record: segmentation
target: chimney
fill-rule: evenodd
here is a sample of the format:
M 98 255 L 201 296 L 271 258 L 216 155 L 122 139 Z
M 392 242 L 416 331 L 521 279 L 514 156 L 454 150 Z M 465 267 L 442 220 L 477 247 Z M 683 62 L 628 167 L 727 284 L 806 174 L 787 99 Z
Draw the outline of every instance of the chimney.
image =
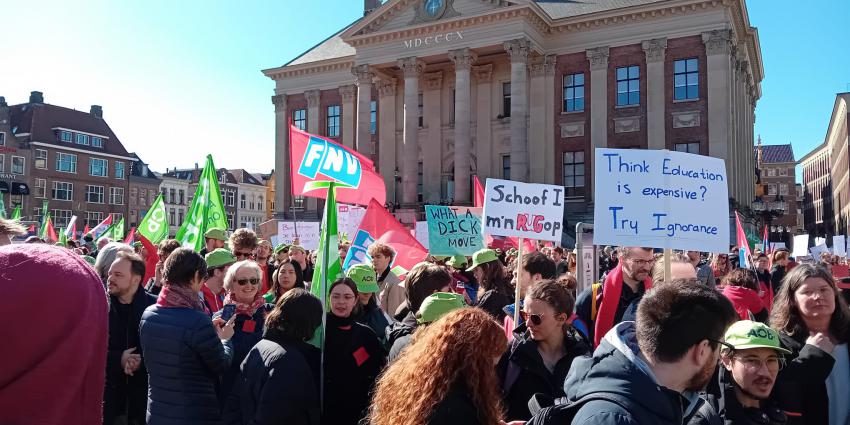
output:
M 6 101 L 4 96 L 0 96 L 0 107 L 6 107 L 7 105 Z
M 368 15 L 370 13 L 381 6 L 382 2 L 382 0 L 364 0 L 364 16 Z
M 43 97 L 43 93 L 39 91 L 32 91 L 30 95 L 29 102 L 29 103 L 36 104 L 43 104 L 44 102 Z
M 103 118 L 103 115 L 102 106 L 98 105 L 91 105 L 90 112 L 91 115 L 97 118 Z

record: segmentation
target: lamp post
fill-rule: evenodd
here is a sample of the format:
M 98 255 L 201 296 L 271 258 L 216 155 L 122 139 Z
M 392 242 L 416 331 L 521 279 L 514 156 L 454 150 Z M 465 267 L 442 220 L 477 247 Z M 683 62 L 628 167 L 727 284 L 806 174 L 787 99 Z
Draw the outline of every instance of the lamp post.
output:
M 767 226 L 772 234 L 771 224 L 773 220 L 778 217 L 785 215 L 788 210 L 787 202 L 785 201 L 783 197 L 777 194 L 773 200 L 767 199 L 762 199 L 765 197 L 756 197 L 751 207 L 754 212 L 762 219 L 761 223 L 762 227 Z M 782 241 L 787 244 L 789 241 Z
M 394 211 L 398 202 L 397 201 L 397 188 L 398 184 L 401 180 L 401 177 L 399 172 L 399 168 L 396 166 L 394 170 L 394 174 L 393 197 L 393 211 Z

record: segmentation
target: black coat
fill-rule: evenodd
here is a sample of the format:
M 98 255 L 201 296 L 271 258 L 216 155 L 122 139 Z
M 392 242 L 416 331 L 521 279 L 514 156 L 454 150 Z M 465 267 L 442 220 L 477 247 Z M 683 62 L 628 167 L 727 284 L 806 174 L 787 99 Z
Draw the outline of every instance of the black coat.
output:
M 805 336 L 795 338 L 784 333 L 780 333 L 780 338 L 784 347 L 792 351 L 791 355 L 786 355 L 786 365 L 779 373 L 772 395 L 779 407 L 784 411 L 789 413 L 789 424 L 823 425 L 829 425 L 829 400 L 825 383 L 831 372 L 835 361 L 831 355 L 812 345 L 805 344 Z
M 590 355 L 592 351 L 590 345 L 576 329 L 570 326 L 565 330 L 564 341 L 564 348 L 566 353 L 557 363 L 553 373 L 546 368 L 542 358 L 538 351 L 538 342 L 532 339 L 529 332 L 525 331 L 520 338 L 516 338 L 511 341 L 509 349 L 503 355 L 498 365 L 498 371 L 501 378 L 504 402 L 508 420 L 529 420 L 532 415 L 528 408 L 529 399 L 536 393 L 541 393 L 554 398 L 564 397 L 564 382 L 575 358 Z M 520 331 L 524 331 L 525 326 L 521 325 Z
M 233 347 L 233 356 L 230 367 L 222 374 L 219 395 L 220 405 L 223 407 L 233 387 L 235 381 L 240 372 L 240 366 L 250 350 L 262 339 L 266 312 L 273 308 L 271 304 L 266 304 L 257 310 L 252 317 L 241 314 L 237 315 L 234 325 L 234 335 L 231 340 Z M 222 310 L 213 314 L 213 318 L 220 317 Z
M 774 265 L 770 271 L 770 281 L 774 294 L 778 294 L 782 284 L 782 280 L 783 280 L 787 272 L 786 268 L 779 265 Z
M 387 334 L 386 345 L 390 347 L 388 359 L 390 362 L 394 361 L 405 347 L 410 343 L 412 335 L 419 325 L 414 313 L 408 313 L 402 321 L 392 323 L 387 329 Z
M 475 405 L 467 387 L 463 383 L 455 382 L 449 389 L 444 398 L 436 404 L 427 422 L 428 425 L 477 425 L 482 424 L 478 417 L 478 410 Z
M 144 423 L 147 403 L 148 377 L 143 358 L 139 369 L 131 376 L 125 374 L 121 366 L 121 358 L 124 351 L 132 347 L 136 347 L 134 353 L 141 354 L 142 350 L 139 343 L 139 325 L 142 315 L 146 308 L 156 302 L 156 298 L 139 287 L 129 305 L 121 305 L 116 296 L 110 296 L 109 319 L 109 331 L 106 374 L 103 411 L 105 425 L 112 424 L 115 417 L 121 415 L 126 412 L 129 420 Z
M 307 343 L 291 339 L 274 332 L 266 332 L 265 337 L 251 349 L 241 366 L 241 372 L 228 399 L 222 421 L 223 425 L 260 425 L 265 424 L 310 425 L 318 425 L 320 420 L 319 376 L 320 372 L 320 351 Z
M 508 295 L 491 289 L 483 293 L 475 305 L 475 307 L 481 308 L 495 318 L 497 321 L 502 322 L 507 313 L 503 310 L 505 306 L 514 303 L 514 299 Z

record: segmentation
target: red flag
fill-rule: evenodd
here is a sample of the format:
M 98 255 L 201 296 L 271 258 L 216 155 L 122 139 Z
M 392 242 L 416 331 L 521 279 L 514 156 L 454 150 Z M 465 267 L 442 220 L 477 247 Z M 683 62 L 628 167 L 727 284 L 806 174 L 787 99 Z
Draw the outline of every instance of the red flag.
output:
M 474 176 L 474 207 L 483 207 L 484 205 L 485 190 L 477 176 Z
M 83 231 L 82 235 L 84 236 L 89 233 L 90 233 L 90 229 L 88 224 L 86 224 L 83 230 Z
M 76 222 L 75 220 L 71 229 L 70 238 L 72 240 L 77 240 L 76 227 Z
M 746 235 L 742 227 L 741 221 L 737 211 L 735 213 L 736 220 L 737 242 L 737 246 L 739 250 L 743 250 L 743 259 L 745 264 L 740 265 L 750 268 L 749 260 L 752 255 Z
M 485 233 L 484 236 L 484 245 L 493 249 L 500 249 L 504 251 L 511 248 L 519 248 L 519 243 L 518 238 L 514 237 L 495 236 Z M 481 183 L 477 176 L 474 177 L 474 207 L 483 207 L 485 202 L 485 188 Z M 530 239 L 524 239 L 523 248 L 523 252 L 526 253 L 537 251 L 534 241 Z
M 28 232 L 30 235 L 35 233 L 36 231 L 35 225 L 31 225 L 28 230 Z
M 136 228 L 132 227 L 127 237 L 125 238 L 124 243 L 127 244 L 131 244 L 134 242 L 135 238 Z
M 382 207 L 386 201 L 386 189 L 383 177 L 375 171 L 373 162 L 365 156 L 326 138 L 304 132 L 290 125 L 290 168 L 292 179 L 292 193 L 297 196 L 306 196 L 327 199 L 327 188 L 304 192 L 305 184 L 312 181 L 336 181 L 352 187 L 337 187 L 336 201 L 342 203 L 369 205 L 373 197 Z
M 48 219 L 47 221 L 46 236 L 47 242 L 54 242 L 58 241 L 58 238 L 51 219 Z
M 371 243 L 380 242 L 390 246 L 397 253 L 391 266 L 400 266 L 407 270 L 425 259 L 428 254 L 426 249 L 416 239 L 405 226 L 398 222 L 395 217 L 391 214 L 377 200 L 372 200 L 368 207 L 365 215 L 353 240 L 344 264 L 345 269 L 355 264 L 365 263 L 371 261 L 366 252 Z

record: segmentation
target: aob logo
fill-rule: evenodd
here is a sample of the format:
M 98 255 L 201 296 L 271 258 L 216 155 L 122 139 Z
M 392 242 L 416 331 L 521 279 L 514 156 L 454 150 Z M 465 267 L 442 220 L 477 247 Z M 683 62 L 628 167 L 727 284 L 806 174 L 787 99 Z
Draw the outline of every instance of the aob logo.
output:
M 320 138 L 310 137 L 309 142 L 297 173 L 313 179 L 320 173 L 339 182 L 347 184 L 355 188 L 359 186 L 362 171 L 359 159 L 347 151 Z

